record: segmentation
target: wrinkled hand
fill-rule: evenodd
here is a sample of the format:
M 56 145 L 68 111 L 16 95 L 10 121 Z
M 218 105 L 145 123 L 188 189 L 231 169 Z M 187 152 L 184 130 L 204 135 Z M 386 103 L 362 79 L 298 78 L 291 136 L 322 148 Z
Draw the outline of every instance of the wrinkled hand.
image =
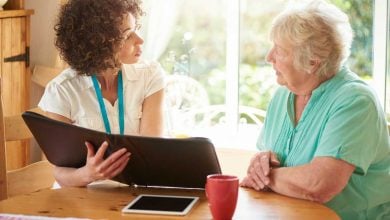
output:
M 89 183 L 99 180 L 110 179 L 114 177 L 120 173 L 124 169 L 128 162 L 131 154 L 125 147 L 113 153 L 107 158 L 103 160 L 103 157 L 108 147 L 108 142 L 104 141 L 98 150 L 95 155 L 93 145 L 88 142 L 85 143 L 87 148 L 87 158 L 86 165 L 81 168 L 84 175 Z
M 247 176 L 241 181 L 240 186 L 246 187 L 253 188 L 257 190 L 265 190 L 270 183 L 269 175 L 272 168 L 280 166 L 280 162 L 277 158 L 277 155 L 273 152 L 269 151 L 260 152 L 255 154 L 252 158 L 249 166 L 247 170 Z

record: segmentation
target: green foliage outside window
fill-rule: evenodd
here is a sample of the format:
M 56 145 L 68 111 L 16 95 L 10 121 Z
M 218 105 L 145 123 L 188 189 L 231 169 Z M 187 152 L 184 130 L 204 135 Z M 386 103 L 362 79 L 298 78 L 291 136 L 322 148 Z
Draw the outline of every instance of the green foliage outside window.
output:
M 332 0 L 330 1 L 336 5 L 349 15 L 350 20 L 354 33 L 354 41 L 352 45 L 351 52 L 351 56 L 349 60 L 349 64 L 352 70 L 356 72 L 359 76 L 365 79 L 372 79 L 372 53 L 373 31 L 373 8 L 374 0 Z
M 204 10 L 204 1 L 187 1 L 183 2 L 181 14 L 178 20 L 177 26 L 167 50 L 159 60 L 167 71 L 173 74 L 185 74 L 200 82 L 206 90 L 209 96 L 210 104 L 224 104 L 225 100 L 225 84 L 226 76 L 225 72 L 226 66 L 225 60 L 226 52 L 226 17 L 224 8 L 212 0 L 207 3 L 209 10 Z M 267 1 L 265 5 L 256 0 L 245 0 L 246 9 L 241 11 L 240 48 L 240 73 L 239 91 L 240 105 L 249 106 L 260 109 L 266 110 L 273 92 L 277 85 L 270 65 L 265 62 L 265 57 L 271 46 L 268 35 L 272 19 L 277 15 L 286 2 L 281 0 Z M 354 34 L 354 40 L 351 50 L 351 56 L 348 63 L 352 70 L 364 79 L 372 79 L 373 0 L 329 0 L 349 15 Z M 190 33 L 193 37 L 187 41 L 184 37 L 186 33 Z

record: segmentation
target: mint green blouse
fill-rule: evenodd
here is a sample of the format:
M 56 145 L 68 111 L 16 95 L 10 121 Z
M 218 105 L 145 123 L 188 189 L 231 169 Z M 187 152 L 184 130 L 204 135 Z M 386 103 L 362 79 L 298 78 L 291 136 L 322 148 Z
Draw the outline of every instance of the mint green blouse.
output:
M 270 150 L 276 153 L 283 166 L 291 167 L 309 163 L 315 157 L 327 156 L 337 158 L 354 164 L 356 168 L 347 185 L 342 192 L 325 205 L 335 210 L 343 219 L 390 219 L 390 145 L 385 116 L 378 99 L 375 94 L 369 86 L 348 69 L 344 67 L 331 79 L 323 83 L 313 91 L 311 98 L 306 106 L 298 124 L 294 127 L 294 94 L 284 87 L 279 88 L 270 103 L 262 132 L 258 139 L 257 146 L 260 150 Z

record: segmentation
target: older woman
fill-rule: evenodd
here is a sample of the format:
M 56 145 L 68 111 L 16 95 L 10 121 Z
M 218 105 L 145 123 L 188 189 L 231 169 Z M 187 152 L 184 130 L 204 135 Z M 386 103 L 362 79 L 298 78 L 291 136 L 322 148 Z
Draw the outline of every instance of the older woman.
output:
M 111 133 L 154 136 L 159 136 L 163 134 L 162 110 L 164 81 L 162 68 L 156 63 L 140 61 L 143 41 L 137 33 L 139 27 L 138 18 L 143 14 L 138 0 L 70 0 L 62 8 L 55 27 L 56 33 L 56 45 L 65 61 L 69 64 L 70 68 L 65 70 L 48 85 L 39 105 L 46 113 L 51 118 L 84 127 Z M 61 186 L 84 186 L 96 180 L 108 179 L 114 177 L 121 172 L 129 161 L 131 152 L 127 152 L 125 148 L 119 150 L 104 159 L 104 155 L 108 145 L 105 141 L 95 153 L 92 144 L 86 143 L 88 153 L 85 166 L 77 169 L 66 167 L 56 167 L 53 172 L 57 181 Z
M 267 56 L 267 61 L 272 64 L 275 70 L 278 84 L 284 86 L 277 90 L 269 106 L 264 126 L 257 145 L 260 150 L 251 160 L 246 177 L 242 180 L 241 185 L 259 190 L 267 189 L 289 196 L 324 203 L 335 211 L 344 219 L 390 219 L 390 145 L 385 116 L 378 99 L 371 88 L 343 64 L 349 55 L 352 38 L 352 33 L 347 15 L 333 5 L 322 1 L 313 1 L 300 7 L 290 8 L 281 13 L 274 21 L 271 32 L 273 47 Z

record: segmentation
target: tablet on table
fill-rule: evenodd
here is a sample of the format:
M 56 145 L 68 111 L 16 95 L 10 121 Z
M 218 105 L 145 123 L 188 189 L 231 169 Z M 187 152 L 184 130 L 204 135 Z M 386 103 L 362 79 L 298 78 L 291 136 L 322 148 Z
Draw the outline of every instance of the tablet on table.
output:
M 194 204 L 198 201 L 199 197 L 187 196 L 160 195 L 142 194 L 138 196 L 125 207 L 122 210 L 123 213 L 129 213 L 152 214 L 175 215 L 186 215 L 190 211 Z

